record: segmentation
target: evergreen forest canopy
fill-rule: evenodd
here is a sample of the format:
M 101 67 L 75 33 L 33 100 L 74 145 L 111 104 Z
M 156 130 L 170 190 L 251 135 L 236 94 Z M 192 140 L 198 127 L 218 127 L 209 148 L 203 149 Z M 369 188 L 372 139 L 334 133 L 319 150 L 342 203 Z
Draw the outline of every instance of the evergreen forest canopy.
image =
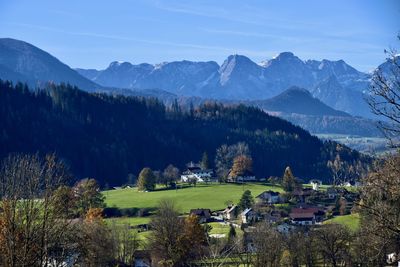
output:
M 14 152 L 43 154 L 54 152 L 68 164 L 77 178 L 92 177 L 98 180 L 101 184 L 118 185 L 125 183 L 130 172 L 137 175 L 143 167 L 162 170 L 170 163 L 183 170 L 188 161 L 199 161 L 206 151 L 212 164 L 217 148 L 224 144 L 231 145 L 242 141 L 249 145 L 253 162 L 253 170 L 257 177 L 281 176 L 286 167 L 290 166 L 296 176 L 306 181 L 312 178 L 317 178 L 326 182 L 331 181 L 333 174 L 327 163 L 338 157 L 347 164 L 370 162 L 370 159 L 351 149 L 333 142 L 323 142 L 303 129 L 279 118 L 268 115 L 258 108 L 241 105 L 227 106 L 213 102 L 206 103 L 196 108 L 182 110 L 176 102 L 171 108 L 167 108 L 159 101 L 153 98 L 114 96 L 103 94 L 87 93 L 69 85 L 49 85 L 43 89 L 30 90 L 25 84 L 15 84 L 0 80 L 0 158 Z

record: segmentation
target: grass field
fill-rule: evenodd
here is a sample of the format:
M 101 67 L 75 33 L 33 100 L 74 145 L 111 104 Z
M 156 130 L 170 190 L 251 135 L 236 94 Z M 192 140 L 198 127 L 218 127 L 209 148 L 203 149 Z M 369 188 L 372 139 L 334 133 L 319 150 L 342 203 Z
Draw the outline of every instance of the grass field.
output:
M 112 223 L 124 225 L 134 226 L 142 224 L 146 224 L 150 222 L 151 218 L 149 217 L 121 217 L 117 218 L 110 218 L 106 219 L 106 221 L 108 224 L 112 224 Z
M 358 230 L 359 228 L 359 220 L 360 222 L 359 214 L 349 214 L 351 215 L 338 216 L 324 222 L 325 223 L 335 223 L 344 225 L 348 227 L 353 232 Z
M 275 186 L 270 186 L 252 183 L 243 185 L 233 184 L 199 184 L 195 187 L 189 187 L 176 190 L 162 190 L 150 192 L 140 192 L 135 188 L 104 191 L 103 194 L 106 197 L 105 202 L 108 207 L 129 208 L 156 208 L 160 200 L 165 199 L 171 199 L 175 201 L 179 210 L 183 214 L 187 214 L 191 209 L 198 208 L 208 208 L 212 210 L 220 210 L 226 208 L 226 201 L 232 201 L 236 204 L 245 190 L 249 189 L 254 197 L 266 190 L 272 190 L 281 192 L 282 188 Z
M 211 222 L 213 223 L 208 223 L 212 228 L 210 232 L 210 234 L 226 235 L 224 236 L 227 237 L 229 233 L 230 229 L 230 226 L 227 224 L 222 224 L 218 222 Z

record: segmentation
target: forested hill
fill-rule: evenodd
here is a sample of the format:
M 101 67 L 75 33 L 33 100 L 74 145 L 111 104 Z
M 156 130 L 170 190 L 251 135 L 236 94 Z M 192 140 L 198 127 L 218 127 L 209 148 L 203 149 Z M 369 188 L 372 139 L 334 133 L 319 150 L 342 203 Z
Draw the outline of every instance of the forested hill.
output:
M 338 152 L 343 160 L 351 161 L 361 159 L 360 153 L 334 143 L 324 143 L 304 130 L 286 121 L 266 114 L 257 108 L 240 105 L 228 107 L 213 103 L 205 104 L 194 110 L 183 112 L 177 105 L 168 111 L 160 101 L 152 99 L 92 94 L 65 85 L 49 87 L 39 91 L 31 92 L 26 86 L 19 84 L 15 86 L 7 82 L 0 82 L 0 156 L 3 157 L 12 152 L 46 153 L 55 152 L 67 162 L 77 177 L 94 177 L 104 184 L 117 185 L 125 182 L 128 173 L 136 174 L 145 166 L 161 170 L 171 163 L 182 169 L 188 161 L 198 161 L 205 150 L 213 163 L 216 149 L 223 144 L 233 144 L 243 140 L 249 145 L 254 162 L 254 170 L 258 177 L 281 176 L 285 167 L 289 165 L 296 175 L 307 180 L 314 177 L 326 180 L 331 176 L 326 166 L 328 160 L 333 159 Z

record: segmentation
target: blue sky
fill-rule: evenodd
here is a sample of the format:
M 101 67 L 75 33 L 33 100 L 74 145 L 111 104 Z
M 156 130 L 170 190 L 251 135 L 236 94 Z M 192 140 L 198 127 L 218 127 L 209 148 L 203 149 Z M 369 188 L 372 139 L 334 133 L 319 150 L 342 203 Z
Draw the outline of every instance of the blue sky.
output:
M 245 1 L 221 0 L 217 1 L 187 0 L 183 1 L 131 0 L 108 1 L 98 0 L 71 0 L 65 1 L 43 0 L 0 0 L 0 36 L 20 39 L 33 44 L 49 52 L 72 67 L 95 68 L 101 69 L 107 67 L 111 61 L 120 60 L 136 63 L 146 62 L 155 63 L 185 59 L 199 61 L 213 60 L 221 63 L 229 54 L 243 54 L 258 62 L 271 58 L 278 53 L 284 51 L 291 51 L 302 59 L 342 59 L 362 71 L 368 71 L 380 64 L 385 58 L 383 50 L 390 47 L 400 47 L 400 42 L 396 37 L 400 32 L 400 0 L 275 0 Z

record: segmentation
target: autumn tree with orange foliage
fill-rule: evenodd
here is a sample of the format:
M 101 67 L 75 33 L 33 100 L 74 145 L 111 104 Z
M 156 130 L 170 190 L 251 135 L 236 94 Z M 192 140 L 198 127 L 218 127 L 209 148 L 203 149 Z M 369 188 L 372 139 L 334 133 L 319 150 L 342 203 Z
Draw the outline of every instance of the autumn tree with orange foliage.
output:
M 204 252 L 204 248 L 207 243 L 207 238 L 204 228 L 199 224 L 199 220 L 198 216 L 192 214 L 185 218 L 183 230 L 183 234 L 180 247 L 185 248 L 191 248 L 185 253 L 189 259 L 195 259 L 200 257 Z
M 240 155 L 235 158 L 233 164 L 230 174 L 231 177 L 235 177 L 244 175 L 247 172 L 251 172 L 252 170 L 252 163 L 253 165 L 252 159 L 251 157 L 244 155 Z

